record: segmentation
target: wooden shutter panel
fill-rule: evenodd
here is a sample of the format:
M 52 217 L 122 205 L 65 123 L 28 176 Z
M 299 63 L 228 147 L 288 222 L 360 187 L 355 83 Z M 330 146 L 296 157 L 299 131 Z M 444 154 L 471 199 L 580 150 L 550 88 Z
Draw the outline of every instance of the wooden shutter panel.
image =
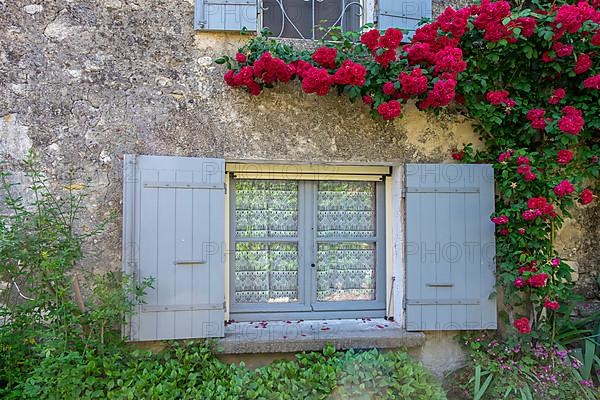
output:
M 123 217 L 124 269 L 126 273 L 133 274 L 137 282 L 150 276 L 155 279 L 154 288 L 148 290 L 144 298 L 145 304 L 140 306 L 130 322 L 126 336 L 135 341 L 215 337 L 222 337 L 224 325 L 224 223 L 225 209 L 224 160 L 220 159 L 126 155 L 124 163 L 124 192 Z
M 400 0 L 379 0 L 378 9 L 378 29 L 383 30 L 392 27 L 410 31 L 405 37 L 408 39 L 413 35 L 419 21 L 424 17 L 431 18 L 432 14 L 432 4 L 431 0 L 418 0 L 414 1 Z
M 494 193 L 493 170 L 491 165 L 420 164 L 408 164 L 406 168 L 406 302 L 407 331 L 434 330 L 466 330 L 497 329 L 497 315 L 495 297 L 495 246 L 494 225 L 489 219 L 494 210 Z
M 250 31 L 257 31 L 257 15 L 258 13 L 257 0 L 195 0 L 195 20 L 194 25 L 196 29 L 207 30 L 230 31 L 240 31 L 243 27 Z

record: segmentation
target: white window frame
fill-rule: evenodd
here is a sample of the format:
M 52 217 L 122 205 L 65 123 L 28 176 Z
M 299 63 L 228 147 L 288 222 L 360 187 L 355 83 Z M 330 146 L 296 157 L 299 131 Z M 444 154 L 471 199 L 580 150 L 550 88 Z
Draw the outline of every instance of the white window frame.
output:
M 403 313 L 404 278 L 401 272 L 402 262 L 403 242 L 396 239 L 402 235 L 399 229 L 400 221 L 394 217 L 401 215 L 401 203 L 395 200 L 400 196 L 401 188 L 396 181 L 402 174 L 401 166 L 382 165 L 378 166 L 343 165 L 267 164 L 258 164 L 233 161 L 228 163 L 226 180 L 227 190 L 225 247 L 228 251 L 225 261 L 226 320 L 264 320 L 313 319 L 373 317 L 393 317 L 395 321 L 402 323 Z M 373 313 L 373 307 L 368 307 L 364 310 L 354 309 L 315 312 L 295 311 L 288 309 L 277 309 L 281 303 L 270 303 L 264 305 L 273 306 L 274 312 L 252 311 L 252 307 L 240 313 L 238 307 L 233 304 L 234 287 L 233 276 L 233 251 L 235 244 L 233 236 L 235 210 L 231 194 L 234 188 L 232 169 L 236 171 L 251 171 L 238 174 L 245 178 L 249 177 L 257 179 L 264 178 L 265 174 L 270 174 L 271 179 L 281 177 L 277 174 L 286 171 L 288 178 L 293 180 L 296 173 L 309 174 L 316 173 L 310 180 L 348 180 L 357 179 L 356 171 L 388 171 L 382 177 L 381 188 L 378 194 L 380 204 L 376 210 L 384 221 L 383 231 L 377 243 L 380 247 L 386 247 L 378 256 L 383 266 L 375 272 L 384 276 L 377 282 L 384 293 L 377 295 L 375 302 L 384 303 L 382 308 Z M 258 174 L 252 174 L 260 167 L 264 172 Z M 335 175 L 329 173 L 335 170 Z

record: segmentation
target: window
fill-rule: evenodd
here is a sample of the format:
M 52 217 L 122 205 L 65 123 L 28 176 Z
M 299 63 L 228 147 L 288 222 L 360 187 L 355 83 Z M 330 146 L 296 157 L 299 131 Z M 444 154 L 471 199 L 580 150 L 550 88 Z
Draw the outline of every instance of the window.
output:
M 225 301 L 229 302 L 229 318 L 242 321 L 267 319 L 284 321 L 298 319 L 378 317 L 385 316 L 385 296 L 395 308 L 389 315 L 404 323 L 407 330 L 466 330 L 495 329 L 497 325 L 495 294 L 495 228 L 489 217 L 494 211 L 494 172 L 492 164 L 408 164 L 392 168 L 380 166 L 254 164 L 230 162 L 213 158 L 125 155 L 123 169 L 123 271 L 140 281 L 151 276 L 155 282 L 128 320 L 123 334 L 133 341 L 220 337 L 224 336 Z M 389 261 L 388 271 L 393 288 L 385 284 L 386 255 Z M 386 253 L 384 237 L 387 227 L 389 249 Z M 222 244 L 227 231 L 230 243 Z
M 310 39 L 321 39 L 335 27 L 344 31 L 357 30 L 365 23 L 364 0 L 264 0 L 262 12 L 262 26 L 269 29 L 275 37 Z
M 285 312 L 286 318 L 383 316 L 385 309 L 385 247 L 384 190 L 382 182 L 366 181 L 328 181 L 233 179 L 231 185 L 231 216 L 230 239 L 234 250 L 230 256 L 230 293 L 232 318 L 237 320 L 263 318 L 265 313 Z
M 378 29 L 384 30 L 390 27 L 395 27 L 405 31 L 407 40 L 413 34 L 421 18 L 432 18 L 432 0 L 195 0 L 195 28 L 200 30 L 239 31 L 243 29 L 250 31 L 259 31 L 263 28 L 268 28 L 276 38 L 322 39 L 335 27 L 343 31 L 356 30 L 368 23 L 374 23 Z

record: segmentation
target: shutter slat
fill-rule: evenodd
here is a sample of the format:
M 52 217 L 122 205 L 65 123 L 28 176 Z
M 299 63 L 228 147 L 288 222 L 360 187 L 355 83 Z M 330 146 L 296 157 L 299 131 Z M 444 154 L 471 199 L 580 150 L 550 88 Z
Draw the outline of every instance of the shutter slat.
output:
M 124 198 L 124 223 L 129 224 L 123 230 L 135 232 L 135 244 L 139 250 L 137 254 L 137 280 L 150 276 L 155 279 L 154 288 L 148 289 L 144 298 L 145 303 L 131 320 L 129 336 L 133 340 L 157 340 L 214 337 L 222 337 L 224 317 L 224 256 L 222 246 L 213 247 L 215 243 L 222 244 L 224 237 L 224 160 L 195 158 L 146 156 L 128 156 L 126 160 L 135 159 L 138 172 L 134 181 L 136 196 Z M 186 185 L 191 185 L 194 190 L 190 190 Z
M 158 188 L 158 207 L 156 211 L 158 215 L 158 225 L 157 272 L 155 284 L 157 295 L 157 305 L 176 305 L 175 275 L 171 265 L 176 258 L 175 253 L 175 236 L 176 230 L 175 219 L 176 215 L 175 200 L 175 189 Z M 157 314 L 157 338 L 175 338 L 175 312 L 162 312 Z M 175 170 L 159 170 L 159 182 L 169 182 L 175 179 Z
M 137 188 L 140 204 L 140 209 L 138 217 L 139 223 L 139 229 L 137 229 L 137 246 L 139 246 L 139 254 L 138 271 L 140 275 L 140 281 L 146 278 L 151 277 L 155 279 L 158 275 L 157 246 L 158 248 L 158 189 L 152 188 L 142 190 L 139 186 L 139 181 L 149 179 L 158 180 L 158 171 L 152 170 L 141 170 Z M 139 319 L 139 325 L 136 332 L 132 332 L 132 337 L 141 340 L 153 340 L 156 336 L 157 318 L 157 314 L 153 313 L 138 313 Z M 150 304 L 159 304 L 158 295 L 155 284 L 153 288 L 148 288 L 146 292 L 145 301 Z M 141 264 L 145 267 L 140 268 Z
M 408 164 L 406 168 L 406 255 L 407 330 L 420 330 L 496 329 L 496 301 L 489 298 L 494 289 L 495 283 L 494 257 L 495 247 L 494 227 L 489 218 L 494 209 L 493 169 L 490 165 L 421 164 Z
M 180 307 L 183 305 L 190 305 L 194 304 L 192 296 L 193 290 L 191 283 L 192 275 L 195 268 L 202 268 L 205 264 L 189 264 L 190 261 L 196 261 L 193 257 L 193 222 L 190 216 L 194 211 L 193 206 L 193 200 L 194 190 L 190 190 L 185 188 L 178 188 L 174 190 L 176 215 L 175 218 L 176 233 L 175 242 L 175 260 L 178 260 L 177 264 L 173 264 L 173 269 L 175 280 L 175 285 L 178 289 L 175 294 L 176 298 L 176 304 Z M 192 337 L 192 309 L 188 311 L 182 311 L 175 314 L 175 337 Z M 192 182 L 193 178 L 193 171 L 176 171 L 176 183 Z M 186 265 L 181 263 L 187 261 Z

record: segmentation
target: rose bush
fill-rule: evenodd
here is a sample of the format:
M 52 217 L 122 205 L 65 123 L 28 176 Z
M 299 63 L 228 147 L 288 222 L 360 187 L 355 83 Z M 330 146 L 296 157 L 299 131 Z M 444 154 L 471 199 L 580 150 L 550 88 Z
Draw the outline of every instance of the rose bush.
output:
M 336 34 L 314 51 L 300 50 L 262 35 L 251 39 L 234 58 L 224 56 L 216 61 L 229 67 L 224 79 L 231 86 L 244 87 L 254 96 L 278 82 L 286 83 L 294 79 L 301 80 L 303 92 L 325 95 L 333 91 L 348 96 L 351 101 L 361 100 L 374 117 L 389 121 L 401 117 L 403 104 L 413 100 L 419 108 L 436 110 L 450 105 L 454 112 L 463 112 L 476 121 L 476 127 L 487 148 L 476 153 L 469 144 L 451 151 L 452 158 L 461 162 L 487 162 L 495 165 L 497 185 L 497 213 L 490 218 L 497 224 L 498 278 L 507 293 L 511 324 L 521 321 L 515 329 L 524 335 L 553 337 L 553 326 L 557 315 L 566 313 L 571 286 L 569 265 L 559 259 L 553 246 L 554 236 L 573 207 L 584 206 L 594 201 L 600 169 L 598 164 L 600 119 L 600 66 L 598 60 L 600 49 L 600 0 L 569 2 L 534 2 L 532 8 L 513 7 L 506 1 L 483 0 L 480 4 L 457 10 L 448 7 L 437 19 L 419 27 L 409 43 L 402 44 L 403 33 L 393 27 L 381 32 L 367 25 L 361 33 L 351 32 Z

